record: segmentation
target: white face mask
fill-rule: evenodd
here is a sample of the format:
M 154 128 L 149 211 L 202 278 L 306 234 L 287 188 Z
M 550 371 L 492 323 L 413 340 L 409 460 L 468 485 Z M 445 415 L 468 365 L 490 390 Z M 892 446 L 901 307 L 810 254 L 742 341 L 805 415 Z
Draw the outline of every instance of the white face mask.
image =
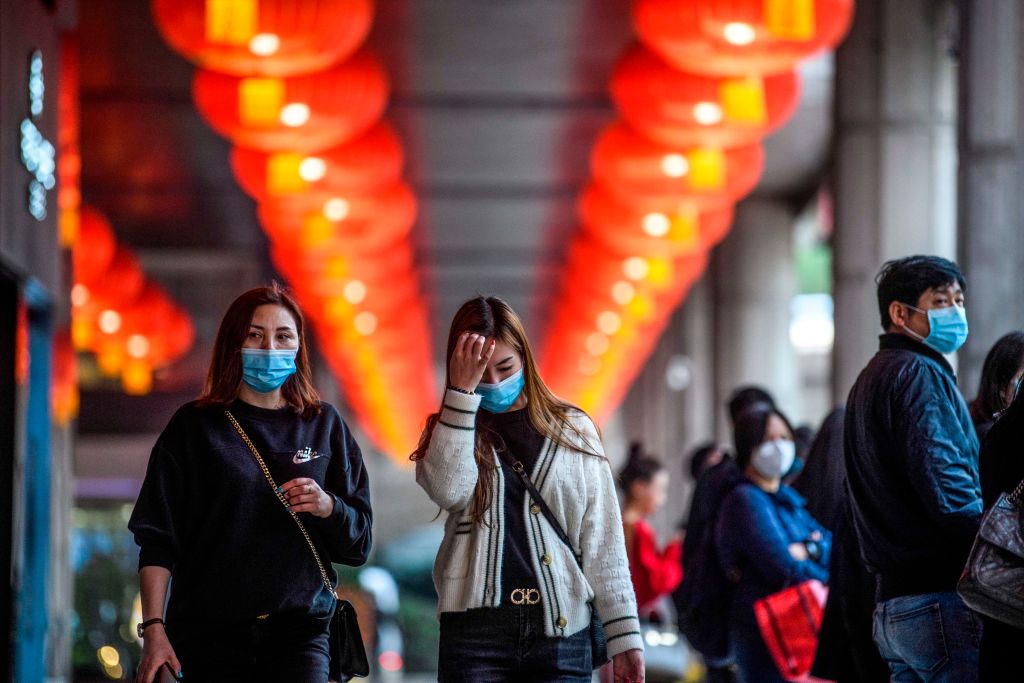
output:
M 779 439 L 762 443 L 752 451 L 751 463 L 756 471 L 766 479 L 773 479 L 780 478 L 789 471 L 795 459 L 795 442 L 788 440 Z

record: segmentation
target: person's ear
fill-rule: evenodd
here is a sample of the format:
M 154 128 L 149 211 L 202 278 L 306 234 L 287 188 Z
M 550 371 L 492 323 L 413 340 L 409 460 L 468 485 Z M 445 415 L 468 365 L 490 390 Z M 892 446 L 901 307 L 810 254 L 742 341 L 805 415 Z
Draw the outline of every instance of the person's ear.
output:
M 903 328 L 907 326 L 907 322 L 909 315 L 909 310 L 907 306 L 901 302 L 894 301 L 889 304 L 888 311 L 890 319 L 894 327 Z

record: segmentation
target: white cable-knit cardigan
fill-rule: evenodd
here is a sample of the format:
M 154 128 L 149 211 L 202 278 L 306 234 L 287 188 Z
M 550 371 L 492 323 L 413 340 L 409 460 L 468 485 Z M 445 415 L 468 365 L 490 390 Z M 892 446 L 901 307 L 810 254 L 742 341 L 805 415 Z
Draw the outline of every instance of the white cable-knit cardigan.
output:
M 527 495 L 523 509 L 532 564 L 539 585 L 545 618 L 545 633 L 550 637 L 570 636 L 589 626 L 592 599 L 604 625 L 610 657 L 630 649 L 643 649 L 623 535 L 623 527 L 612 474 L 593 421 L 580 411 L 570 417 L 589 443 L 583 444 L 571 429 L 566 429 L 565 439 L 603 457 L 589 455 L 545 441 L 531 477 L 582 559 L 583 571 L 542 514 L 531 512 L 532 502 Z M 438 612 L 457 612 L 475 608 L 500 606 L 505 589 L 501 584 L 505 521 L 504 483 L 501 468 L 495 468 L 492 503 L 480 524 L 473 524 L 469 512 L 479 472 L 474 456 L 475 420 L 481 397 L 448 390 L 424 458 L 416 462 L 416 480 L 432 500 L 447 512 L 444 537 L 433 568 L 433 580 L 439 596 Z

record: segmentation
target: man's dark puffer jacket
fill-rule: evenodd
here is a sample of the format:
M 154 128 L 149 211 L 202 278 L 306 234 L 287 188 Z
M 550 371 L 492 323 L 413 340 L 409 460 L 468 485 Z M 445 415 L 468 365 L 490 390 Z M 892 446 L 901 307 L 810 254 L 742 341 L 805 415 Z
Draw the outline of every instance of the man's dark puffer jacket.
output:
M 878 576 L 878 601 L 905 595 L 954 591 L 979 525 L 982 507 L 978 470 L 978 442 L 966 404 L 957 387 L 953 369 L 940 353 L 903 335 L 892 333 L 880 337 L 880 350 L 861 373 L 849 394 L 845 424 L 845 454 L 853 520 L 865 561 Z

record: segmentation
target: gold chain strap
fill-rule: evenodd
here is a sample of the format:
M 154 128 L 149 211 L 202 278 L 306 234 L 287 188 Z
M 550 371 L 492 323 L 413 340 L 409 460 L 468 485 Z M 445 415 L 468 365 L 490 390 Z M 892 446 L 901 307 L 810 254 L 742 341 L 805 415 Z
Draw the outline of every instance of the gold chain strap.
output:
M 297 525 L 307 542 L 316 562 L 326 588 L 333 594 L 333 588 L 319 555 L 304 525 L 293 510 L 273 478 L 267 466 L 254 445 L 230 411 L 225 410 L 225 413 L 248 447 L 257 461 L 266 479 L 271 486 L 275 495 L 281 502 Z

